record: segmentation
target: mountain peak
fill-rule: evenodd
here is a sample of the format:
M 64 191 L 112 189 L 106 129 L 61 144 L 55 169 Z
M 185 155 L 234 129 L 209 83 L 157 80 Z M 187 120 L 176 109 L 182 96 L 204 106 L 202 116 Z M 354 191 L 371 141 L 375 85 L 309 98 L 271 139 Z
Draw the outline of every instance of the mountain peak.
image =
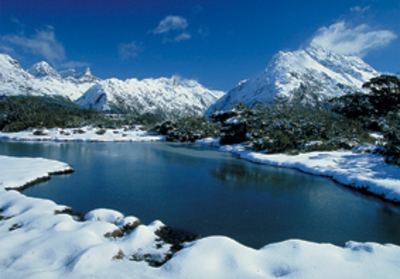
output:
M 209 114 L 216 110 L 224 110 L 232 108 L 235 103 L 243 102 L 248 106 L 253 107 L 260 103 L 266 105 L 272 102 L 276 98 L 289 101 L 299 94 L 307 101 L 328 99 L 350 93 L 361 89 L 362 84 L 371 78 L 380 74 L 358 57 L 352 56 L 348 56 L 330 51 L 317 44 L 313 43 L 306 48 L 290 52 L 278 52 L 273 58 L 265 70 L 253 78 L 239 84 L 208 109 L 206 113 Z
M 48 76 L 52 77 L 59 78 L 61 77 L 59 73 L 46 62 L 45 61 L 41 61 L 41 62 L 34 64 L 28 71 L 30 74 L 37 78 Z
M 76 75 L 76 79 L 77 78 L 82 82 L 88 82 L 99 81 L 100 79 L 94 76 L 90 68 L 88 66 L 85 71 L 80 73 Z

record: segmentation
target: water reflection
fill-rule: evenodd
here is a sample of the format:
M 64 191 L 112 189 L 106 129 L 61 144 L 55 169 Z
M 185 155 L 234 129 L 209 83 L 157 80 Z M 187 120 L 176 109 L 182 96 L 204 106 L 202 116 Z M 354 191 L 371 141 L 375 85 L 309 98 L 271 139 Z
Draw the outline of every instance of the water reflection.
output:
M 178 227 L 204 235 L 227 235 L 244 244 L 258 248 L 270 243 L 292 238 L 297 238 L 320 242 L 329 242 L 342 245 L 349 240 L 386 242 L 400 244 L 400 211 L 398 207 L 360 194 L 335 184 L 329 179 L 305 174 L 294 170 L 258 165 L 245 161 L 236 159 L 229 154 L 217 152 L 205 146 L 162 143 L 28 143 L 0 141 L 0 154 L 18 156 L 42 157 L 64 161 L 72 165 L 77 172 L 67 176 L 55 176 L 49 181 L 28 189 L 24 193 L 31 196 L 49 198 L 59 203 L 68 205 L 83 213 L 98 207 L 112 208 L 127 214 L 138 216 L 146 224 L 158 218 L 169 225 Z

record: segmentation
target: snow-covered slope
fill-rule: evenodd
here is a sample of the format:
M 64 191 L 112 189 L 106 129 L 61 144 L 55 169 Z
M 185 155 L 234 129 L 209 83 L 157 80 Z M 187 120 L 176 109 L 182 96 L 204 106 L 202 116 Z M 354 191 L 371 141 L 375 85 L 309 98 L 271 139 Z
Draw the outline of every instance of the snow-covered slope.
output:
M 139 80 L 134 78 L 123 81 L 116 79 L 110 79 L 102 81 L 90 88 L 76 103 L 85 107 L 103 111 L 115 111 L 128 112 L 149 113 L 163 116 L 168 115 L 178 116 L 204 113 L 206 109 L 221 97 L 225 93 L 221 91 L 210 90 L 193 80 L 183 80 L 176 77 L 171 78 L 147 79 Z
M 88 67 L 83 73 L 77 73 L 74 69 L 58 72 L 47 63 L 43 61 L 34 65 L 27 71 L 21 68 L 20 64 L 9 56 L 4 54 L 0 54 L 0 95 L 20 95 L 53 96 L 58 95 L 66 97 L 80 105 L 102 111 L 127 112 L 150 113 L 162 116 L 177 116 L 197 114 L 203 114 L 207 108 L 218 100 L 225 92 L 210 90 L 193 80 L 183 80 L 177 77 L 167 78 L 136 80 L 135 78 L 122 81 L 114 78 L 103 81 L 94 76 Z
M 224 110 L 232 108 L 235 103 L 243 102 L 251 107 L 259 103 L 268 104 L 276 98 L 287 100 L 291 100 L 295 95 L 301 95 L 310 101 L 317 99 L 321 100 L 326 98 L 330 98 L 343 95 L 361 89 L 362 84 L 373 77 L 381 74 L 357 57 L 347 56 L 329 51 L 316 44 L 312 44 L 305 49 L 292 52 L 280 52 L 274 56 L 272 60 L 264 71 L 253 78 L 241 82 L 207 110 L 207 115 L 215 110 Z
M 80 77 L 77 75 L 61 75 L 46 62 L 40 62 L 34 65 L 27 71 L 21 68 L 20 64 L 9 56 L 4 54 L 0 54 L 0 95 L 25 95 L 48 96 L 53 96 L 58 95 L 67 97 L 73 101 L 80 97 L 83 93 L 100 80 L 92 75 L 90 69 L 87 69 Z M 75 70 L 68 70 L 68 72 L 75 72 Z

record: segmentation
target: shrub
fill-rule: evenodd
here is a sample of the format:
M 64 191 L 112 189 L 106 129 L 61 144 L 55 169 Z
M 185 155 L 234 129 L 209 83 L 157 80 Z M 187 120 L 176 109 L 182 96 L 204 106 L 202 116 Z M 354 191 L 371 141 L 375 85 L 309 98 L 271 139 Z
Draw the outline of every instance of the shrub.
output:
M 103 135 L 107 132 L 106 131 L 105 129 L 101 129 L 95 132 L 97 135 Z

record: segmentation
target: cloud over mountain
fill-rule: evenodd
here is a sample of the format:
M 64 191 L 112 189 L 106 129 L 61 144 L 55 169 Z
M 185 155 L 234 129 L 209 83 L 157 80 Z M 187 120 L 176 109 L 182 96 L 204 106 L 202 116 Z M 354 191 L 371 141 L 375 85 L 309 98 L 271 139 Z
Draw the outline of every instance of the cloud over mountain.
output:
M 353 55 L 363 57 L 370 51 L 377 48 L 384 47 L 397 38 L 397 35 L 391 31 L 387 30 L 371 30 L 373 29 L 364 23 L 353 28 L 349 27 L 345 21 L 341 21 L 328 27 L 323 27 L 318 30 L 312 42 L 332 51 L 346 55 Z
M 15 48 L 19 48 L 24 52 L 33 54 L 47 61 L 53 66 L 65 68 L 70 67 L 83 67 L 88 66 L 88 63 L 75 61 L 68 61 L 63 44 L 56 39 L 54 28 L 53 26 L 47 25 L 45 29 L 37 30 L 35 34 L 28 37 L 24 33 L 18 34 L 7 34 L 1 37 L 0 38 L 0 49 L 8 53 L 14 53 Z

